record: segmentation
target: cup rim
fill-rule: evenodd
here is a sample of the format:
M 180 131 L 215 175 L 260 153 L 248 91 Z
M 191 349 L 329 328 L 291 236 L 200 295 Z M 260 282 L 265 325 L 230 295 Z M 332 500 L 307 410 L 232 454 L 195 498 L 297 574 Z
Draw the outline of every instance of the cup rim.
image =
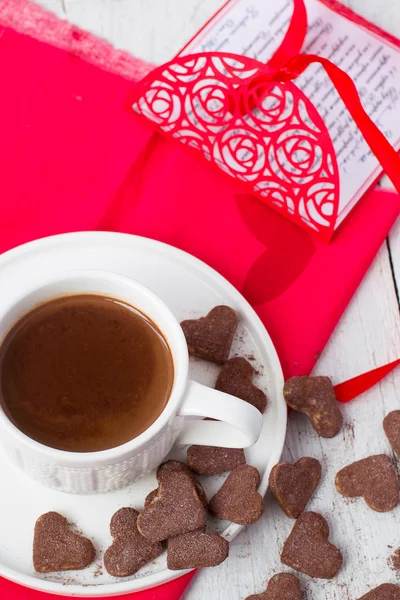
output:
M 17 304 L 30 294 L 40 290 L 51 284 L 67 281 L 79 277 L 87 279 L 97 279 L 102 278 L 106 281 L 114 281 L 136 290 L 151 300 L 157 307 L 159 311 L 164 313 L 171 323 L 172 334 L 177 341 L 178 351 L 167 342 L 172 356 L 174 368 L 174 379 L 170 395 L 164 409 L 156 420 L 143 432 L 133 439 L 118 446 L 103 450 L 90 452 L 75 452 L 53 448 L 35 440 L 20 430 L 9 418 L 0 404 L 0 427 L 6 427 L 10 434 L 16 438 L 27 447 L 48 457 L 52 458 L 55 462 L 72 463 L 79 466 L 111 461 L 132 453 L 156 438 L 168 424 L 172 417 L 176 415 L 188 384 L 189 356 L 185 337 L 181 326 L 169 307 L 153 292 L 149 288 L 129 277 L 110 271 L 99 269 L 79 269 L 59 272 L 40 279 L 37 285 L 27 287 L 5 307 L 0 315 L 0 323 Z M 138 309 L 128 300 L 122 297 L 117 298 L 111 294 L 107 297 L 115 298 L 131 306 L 146 316 L 143 310 Z M 0 349 L 8 332 L 23 315 L 10 326 L 0 341 Z M 86 293 L 103 295 L 110 292 L 86 292 Z M 159 325 L 155 323 L 166 340 L 166 336 Z M 49 297 L 48 302 L 61 296 L 57 296 Z M 179 359 L 179 368 L 175 367 Z M 150 321 L 154 322 L 153 318 L 149 316 Z

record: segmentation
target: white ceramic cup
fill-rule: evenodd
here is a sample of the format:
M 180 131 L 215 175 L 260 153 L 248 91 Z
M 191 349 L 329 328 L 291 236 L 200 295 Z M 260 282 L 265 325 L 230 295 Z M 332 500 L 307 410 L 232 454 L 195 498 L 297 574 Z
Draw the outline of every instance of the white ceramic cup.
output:
M 174 381 L 169 399 L 162 413 L 150 427 L 136 438 L 120 446 L 102 451 L 82 453 L 58 450 L 37 442 L 20 431 L 9 419 L 0 405 L 0 440 L 12 462 L 27 475 L 46 486 L 69 493 L 91 493 L 112 491 L 126 486 L 155 469 L 167 455 L 174 443 L 209 445 L 239 448 L 249 447 L 256 442 L 261 432 L 262 418 L 258 410 L 242 400 L 188 380 L 189 362 L 186 340 L 179 323 L 170 310 L 158 297 L 145 287 L 131 279 L 111 272 L 82 270 L 61 273 L 39 281 L 37 286 L 23 291 L 18 298 L 3 301 L 0 308 L 0 345 L 11 328 L 21 317 L 40 304 L 59 297 L 80 294 L 96 294 L 117 299 L 137 309 L 149 317 L 159 328 L 168 343 L 174 362 Z M 206 421 L 203 417 L 209 417 L 218 421 Z

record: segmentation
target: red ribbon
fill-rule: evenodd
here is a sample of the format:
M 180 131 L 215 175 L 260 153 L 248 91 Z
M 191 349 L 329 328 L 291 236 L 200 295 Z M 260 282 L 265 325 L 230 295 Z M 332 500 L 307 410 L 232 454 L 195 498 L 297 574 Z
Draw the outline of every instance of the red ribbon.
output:
M 334 389 L 337 400 L 341 402 L 346 403 L 363 393 L 378 383 L 400 364 L 400 360 L 396 360 L 396 361 L 380 367 L 358 376 L 340 384 L 336 385 Z
M 266 66 L 274 72 L 278 71 L 285 67 L 293 57 L 299 55 L 304 44 L 308 28 L 308 21 L 306 8 L 303 0 L 294 0 L 294 10 L 288 30 L 283 41 L 277 50 L 268 62 Z
M 327 59 L 314 55 L 301 54 L 301 49 L 304 43 L 307 32 L 307 14 L 304 0 L 294 0 L 294 10 L 287 34 L 281 45 L 266 65 L 264 71 L 266 84 L 272 81 L 290 81 L 295 79 L 304 72 L 307 67 L 314 63 L 321 63 L 348 110 L 364 137 L 370 148 L 391 180 L 396 189 L 400 194 L 400 159 L 397 153 L 383 134 L 368 115 L 364 109 L 356 87 L 349 75 Z M 258 85 L 260 81 L 257 75 Z

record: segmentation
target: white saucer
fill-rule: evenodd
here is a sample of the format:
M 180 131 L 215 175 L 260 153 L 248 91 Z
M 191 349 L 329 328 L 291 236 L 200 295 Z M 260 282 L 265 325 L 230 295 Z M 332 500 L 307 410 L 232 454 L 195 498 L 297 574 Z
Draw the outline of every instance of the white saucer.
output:
M 234 308 L 240 315 L 240 326 L 234 341 L 232 354 L 248 357 L 259 373 L 255 382 L 267 393 L 269 402 L 260 439 L 255 446 L 246 451 L 247 462 L 258 468 L 262 477 L 260 492 L 266 494 L 270 470 L 280 459 L 286 432 L 286 406 L 282 396 L 283 377 L 276 351 L 268 334 L 254 311 L 241 295 L 221 276 L 205 264 L 180 250 L 152 240 L 124 234 L 96 232 L 84 232 L 57 236 L 36 241 L 17 248 L 0 257 L 0 289 L 7 289 L 7 294 L 17 294 L 20 287 L 37 281 L 42 275 L 69 269 L 105 269 L 130 276 L 153 290 L 172 310 L 179 320 L 203 316 L 216 305 L 225 304 Z M 168 571 L 164 555 L 132 577 L 119 580 L 110 576 L 101 568 L 103 551 L 110 545 L 109 523 L 114 512 L 123 506 L 142 508 L 145 495 L 156 487 L 155 476 L 150 476 L 119 492 L 93 496 L 74 496 L 50 490 L 28 479 L 10 464 L 0 448 L 0 473 L 2 484 L 0 499 L 0 575 L 28 587 L 55 594 L 83 597 L 99 597 L 114 596 L 150 588 L 178 577 L 182 572 Z M 34 523 L 39 515 L 52 510 L 61 513 L 93 540 L 99 552 L 95 564 L 83 571 L 52 574 L 44 576 L 35 573 L 32 564 L 32 539 Z M 217 367 L 203 361 L 192 360 L 191 377 L 213 387 L 218 371 Z M 227 539 L 231 540 L 242 530 L 241 526 L 219 522 L 219 528 Z M 222 484 L 223 476 L 203 479 L 204 486 L 209 496 Z M 185 460 L 185 449 L 176 447 L 171 455 Z

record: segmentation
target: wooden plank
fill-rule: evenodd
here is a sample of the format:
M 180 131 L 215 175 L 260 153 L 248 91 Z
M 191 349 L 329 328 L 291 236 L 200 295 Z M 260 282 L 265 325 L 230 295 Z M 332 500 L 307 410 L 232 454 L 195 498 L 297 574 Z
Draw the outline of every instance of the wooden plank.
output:
M 392 273 L 396 287 L 398 301 L 400 306 L 400 220 L 399 218 L 391 231 L 388 240 L 388 247 L 391 264 Z M 388 178 L 385 176 L 381 183 L 383 188 L 394 191 L 394 187 Z
M 63 4 L 64 0 L 41 0 L 37 3 L 40 4 L 49 10 L 57 14 L 61 18 L 65 17 L 65 13 Z
M 398 298 L 400 298 L 400 220 L 398 219 L 390 234 L 389 239 L 389 245 L 392 264 L 393 273 L 396 283 Z
M 346 4 L 355 11 L 392 34 L 399 36 L 400 25 L 399 8 L 399 4 L 398 0 L 348 0 L 342 4 Z

